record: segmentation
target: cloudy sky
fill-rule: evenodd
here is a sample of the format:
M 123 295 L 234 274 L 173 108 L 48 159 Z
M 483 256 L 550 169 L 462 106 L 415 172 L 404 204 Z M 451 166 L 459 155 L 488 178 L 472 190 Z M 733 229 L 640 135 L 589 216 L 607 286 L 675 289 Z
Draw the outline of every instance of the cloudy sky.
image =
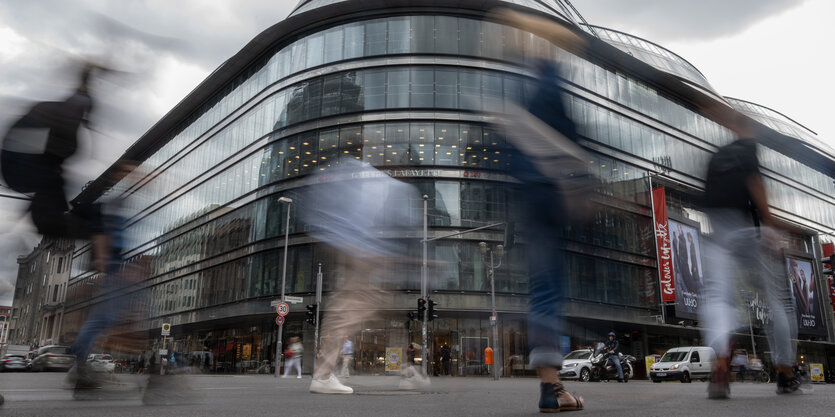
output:
M 110 76 L 97 84 L 98 107 L 93 119 L 95 131 L 82 134 L 82 149 L 68 165 L 70 196 L 109 165 L 117 156 L 211 72 L 259 32 L 286 17 L 296 0 L 132 0 L 30 0 L 0 2 L 0 131 L 31 101 L 60 99 L 70 90 L 73 58 L 81 56 L 107 56 L 113 66 L 131 71 Z M 811 128 L 831 144 L 835 138 L 835 126 L 827 122 L 833 107 L 825 97 L 835 97 L 835 84 L 826 72 L 835 62 L 829 49 L 835 39 L 828 19 L 835 15 L 835 1 L 818 0 L 576 0 L 572 2 L 591 24 L 614 28 L 644 37 L 678 53 L 700 69 L 721 94 L 749 100 L 774 108 Z M 0 197 L 0 305 L 10 304 L 17 269 L 16 257 L 29 251 L 39 241 L 22 213 L 25 203 Z

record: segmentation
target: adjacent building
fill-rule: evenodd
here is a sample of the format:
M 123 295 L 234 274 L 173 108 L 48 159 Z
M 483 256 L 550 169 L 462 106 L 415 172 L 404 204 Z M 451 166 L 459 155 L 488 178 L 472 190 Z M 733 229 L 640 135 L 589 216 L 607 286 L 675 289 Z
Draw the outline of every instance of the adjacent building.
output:
M 429 237 L 516 219 L 512 154 L 490 118 L 529 98 L 535 86 L 528 64 L 541 55 L 560 62 L 566 82 L 565 102 L 589 153 L 589 169 L 605 182 L 594 199 L 597 207 L 590 225 L 565 229 L 567 271 L 565 349 L 588 345 L 614 329 L 626 350 L 640 357 L 675 346 L 701 344 L 697 316 L 701 263 L 700 243 L 711 231 L 699 203 L 710 154 L 735 139 L 724 116 L 734 108 L 758 121 L 761 134 L 760 157 L 775 216 L 798 230 L 787 243 L 787 283 L 797 283 L 791 259 L 805 271 L 805 282 L 817 288 L 815 311 L 803 311 L 817 322 L 802 329 L 800 349 L 807 360 L 835 365 L 832 306 L 824 295 L 830 285 L 819 276 L 820 244 L 835 240 L 835 152 L 809 129 L 768 107 L 720 95 L 691 63 L 659 45 L 619 31 L 587 25 L 569 6 L 556 0 L 476 1 L 363 1 L 305 0 L 283 21 L 264 31 L 216 70 L 133 145 L 123 157 L 141 161 L 142 178 L 111 184 L 103 175 L 76 198 L 82 202 L 119 196 L 130 211 L 125 257 L 145 270 L 141 284 L 111 297 L 132 295 L 148 300 L 150 316 L 133 324 L 156 341 L 161 323 L 172 323 L 172 337 L 180 351 L 212 351 L 216 371 L 241 372 L 258 360 L 274 360 L 276 338 L 275 313 L 270 304 L 280 293 L 286 210 L 290 212 L 286 291 L 311 303 L 320 265 L 324 278 L 324 309 L 343 273 L 343 257 L 306 234 L 293 208 L 277 200 L 289 191 L 317 186 L 309 177 L 351 159 L 367 163 L 428 195 Z M 491 344 L 490 285 L 480 241 L 494 247 L 505 239 L 503 226 L 436 241 L 429 246 L 429 290 L 440 317 L 430 323 L 430 362 L 448 345 L 453 375 L 483 374 L 483 350 Z M 420 341 L 420 324 L 407 318 L 420 293 L 420 265 L 391 265 L 378 285 L 392 294 L 376 319 L 355 324 L 358 373 L 383 373 L 385 351 Z M 500 338 L 497 344 L 504 375 L 528 373 L 525 316 L 528 286 L 525 241 L 521 235 L 494 273 Z M 490 11 L 499 5 L 535 14 L 578 30 L 592 46 L 584 51 L 564 51 L 533 33 L 492 20 Z M 98 275 L 88 270 L 89 245 L 74 252 L 62 334 L 71 340 L 92 305 L 100 301 L 87 288 Z M 35 258 L 23 257 L 15 303 L 54 294 Z M 413 232 L 381 218 L 375 227 L 419 258 L 421 242 Z M 298 305 L 288 315 L 284 336 L 301 335 L 311 353 L 313 333 Z M 55 334 L 41 331 L 47 322 L 26 313 L 17 318 L 19 340 Z M 756 321 L 769 313 L 754 290 L 741 293 Z M 415 200 L 408 221 L 423 224 L 423 200 Z M 761 331 L 755 329 L 758 352 L 767 350 Z M 670 231 L 666 243 L 656 238 L 661 229 Z M 675 257 L 658 256 L 659 243 Z M 672 272 L 659 275 L 659 261 Z
M 2 349 L 8 342 L 9 333 L 12 310 L 12 306 L 0 306 L 0 349 Z
M 18 257 L 19 268 L 15 288 L 8 340 L 8 344 L 20 344 L 34 347 L 60 343 L 61 326 L 74 246 L 72 240 L 45 238 L 27 255 Z

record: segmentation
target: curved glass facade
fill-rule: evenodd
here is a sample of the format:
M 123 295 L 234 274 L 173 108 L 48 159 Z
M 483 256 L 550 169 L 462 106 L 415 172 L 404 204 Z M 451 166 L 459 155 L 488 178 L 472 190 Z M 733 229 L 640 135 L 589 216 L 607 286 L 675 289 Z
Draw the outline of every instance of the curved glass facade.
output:
M 515 159 L 502 134 L 489 124 L 490 117 L 526 100 L 533 91 L 527 65 L 534 55 L 559 60 L 566 83 L 566 107 L 589 151 L 589 168 L 603 180 L 590 224 L 564 229 L 569 281 L 566 295 L 578 318 L 648 323 L 660 313 L 655 244 L 649 192 L 650 184 L 670 186 L 668 205 L 673 216 L 700 223 L 702 230 L 709 230 L 697 203 L 711 153 L 734 139 L 732 132 L 684 103 L 632 78 L 628 73 L 567 52 L 524 30 L 455 14 L 456 10 L 439 7 L 417 13 L 354 20 L 310 29 L 298 37 L 274 40 L 276 47 L 252 63 L 188 118 L 142 163 L 143 179 L 117 185 L 131 214 L 126 231 L 129 261 L 147 264 L 147 276 L 135 289 L 148 296 L 151 315 L 144 328 L 163 319 L 198 330 L 217 318 L 233 317 L 250 328 L 252 357 L 269 358 L 274 338 L 268 304 L 280 291 L 284 221 L 288 208 L 277 199 L 290 192 L 317 186 L 309 180 L 312 173 L 332 169 L 345 160 L 359 160 L 417 187 L 427 200 L 431 236 L 516 219 L 514 179 L 507 174 Z M 490 329 L 485 317 L 489 286 L 478 241 L 501 243 L 504 231 L 498 228 L 430 244 L 430 290 L 446 311 L 435 331 L 463 344 L 463 338 L 479 338 Z M 810 230 L 824 230 L 835 221 L 833 179 L 765 146 L 759 153 L 776 214 Z M 317 242 L 307 233 L 319 225 L 301 223 L 292 204 L 286 292 L 307 297 L 314 291 L 315 276 L 321 265 L 326 298 L 344 277 L 342 255 Z M 503 334 L 523 335 L 527 272 L 524 241 L 518 242 L 495 273 Z M 401 324 L 420 287 L 420 266 L 406 262 L 387 265 L 375 287 L 395 293 L 386 309 L 398 313 L 359 327 L 408 336 L 415 330 Z M 98 277 L 83 267 L 89 248 L 77 252 L 68 293 L 72 302 L 67 317 L 78 320 L 87 304 L 96 302 L 85 285 Z M 669 51 L 652 51 L 651 43 L 632 45 L 634 38 L 601 29 L 602 34 L 656 54 L 659 68 L 710 88 L 696 69 Z M 381 217 L 374 227 L 418 258 L 422 248 L 414 233 Z M 213 330 L 218 356 L 244 361 L 239 352 L 225 350 L 239 330 Z M 423 199 L 409 202 L 408 226 L 422 225 Z M 325 12 L 336 0 L 303 1 L 293 15 L 316 9 Z M 556 3 L 513 1 L 558 16 Z M 524 345 L 505 341 L 504 355 L 526 355 Z M 291 315 L 288 324 L 297 333 L 307 329 Z M 203 329 L 194 338 L 209 340 Z

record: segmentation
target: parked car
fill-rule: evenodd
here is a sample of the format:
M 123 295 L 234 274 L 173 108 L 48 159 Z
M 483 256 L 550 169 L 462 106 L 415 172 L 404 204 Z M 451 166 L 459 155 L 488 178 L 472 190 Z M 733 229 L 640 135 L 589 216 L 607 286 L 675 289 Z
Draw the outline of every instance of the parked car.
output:
M 560 378 L 565 379 L 577 379 L 583 382 L 588 382 L 591 377 L 591 373 L 592 365 L 590 361 L 593 351 L 590 349 L 579 349 L 571 352 L 564 357 L 562 368 L 560 371 Z
M 652 381 L 657 383 L 665 380 L 678 380 L 684 383 L 688 383 L 695 379 L 708 379 L 712 368 L 712 364 L 716 357 L 714 350 L 709 347 L 680 347 L 668 350 L 662 357 L 660 361 L 652 365 L 650 369 L 650 377 Z
M 29 370 L 29 362 L 23 354 L 6 354 L 0 362 L 0 371 L 4 372 L 15 371 L 25 371 Z
M 75 357 L 70 352 L 70 348 L 66 346 L 52 345 L 48 345 L 38 349 L 35 357 L 31 362 L 31 368 L 34 372 L 58 370 L 59 371 L 67 371 L 75 364 Z
M 89 354 L 87 360 L 87 364 L 90 370 L 94 372 L 113 373 L 115 372 L 116 362 L 110 354 Z

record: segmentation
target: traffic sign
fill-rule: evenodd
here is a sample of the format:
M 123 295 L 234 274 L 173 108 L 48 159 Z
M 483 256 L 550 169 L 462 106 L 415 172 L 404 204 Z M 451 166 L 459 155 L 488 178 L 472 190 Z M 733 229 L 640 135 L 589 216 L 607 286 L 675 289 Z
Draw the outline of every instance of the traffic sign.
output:
M 285 318 L 282 316 L 277 316 L 275 321 L 278 326 L 283 325 Z
M 169 323 L 164 323 L 162 324 L 161 335 L 164 336 L 170 336 L 171 324 Z
M 284 316 L 289 313 L 290 309 L 289 305 L 284 302 L 280 302 L 276 307 L 276 311 L 278 315 L 283 317 Z
M 297 303 L 301 303 L 303 302 L 303 298 L 302 297 L 290 296 L 285 296 L 285 302 L 296 304 Z

